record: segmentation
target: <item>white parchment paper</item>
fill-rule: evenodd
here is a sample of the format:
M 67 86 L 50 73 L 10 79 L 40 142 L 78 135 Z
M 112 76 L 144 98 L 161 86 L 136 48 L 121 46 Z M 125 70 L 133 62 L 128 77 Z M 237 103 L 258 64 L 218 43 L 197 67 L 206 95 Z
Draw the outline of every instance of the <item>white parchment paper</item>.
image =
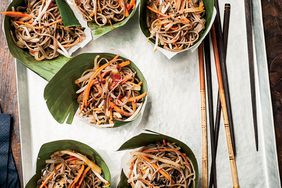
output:
M 121 159 L 124 152 L 116 152 L 119 146 L 133 136 L 141 132 L 144 128 L 153 130 L 176 138 L 184 142 L 194 151 L 201 170 L 201 139 L 199 83 L 197 51 L 190 53 L 182 53 L 169 60 L 160 52 L 153 52 L 153 47 L 146 39 L 139 28 L 138 13 L 125 26 L 113 31 L 98 39 L 89 43 L 85 49 L 78 52 L 107 52 L 113 50 L 118 50 L 135 63 L 143 73 L 148 83 L 149 93 L 148 102 L 141 123 L 137 126 L 125 126 L 113 129 L 100 129 L 87 125 L 76 118 L 72 125 L 59 125 L 52 117 L 48 110 L 43 97 L 44 86 L 48 83 L 28 70 L 28 83 L 31 138 L 24 138 L 30 142 L 24 143 L 32 147 L 31 159 L 33 167 L 24 170 L 24 181 L 27 182 L 35 172 L 36 157 L 42 144 L 50 141 L 64 139 L 73 139 L 89 145 L 99 152 L 109 166 L 113 178 L 113 187 L 115 187 L 121 168 Z M 230 0 L 231 6 L 231 14 L 228 51 L 227 52 L 227 62 L 230 90 L 237 147 L 237 162 L 239 178 L 241 187 L 268 187 L 268 178 L 265 166 L 265 154 L 263 149 L 256 153 L 255 147 L 252 120 L 248 66 L 244 5 L 244 0 Z M 218 187 L 232 187 L 232 183 L 224 130 L 222 125 L 220 132 L 217 159 Z M 214 104 L 216 103 L 217 87 L 214 65 L 212 62 L 214 95 Z M 277 175 L 274 168 L 273 176 L 277 186 Z M 221 11 L 223 9 L 225 0 L 220 0 Z M 261 120 L 258 128 L 262 130 Z M 263 137 L 261 132 L 259 139 Z

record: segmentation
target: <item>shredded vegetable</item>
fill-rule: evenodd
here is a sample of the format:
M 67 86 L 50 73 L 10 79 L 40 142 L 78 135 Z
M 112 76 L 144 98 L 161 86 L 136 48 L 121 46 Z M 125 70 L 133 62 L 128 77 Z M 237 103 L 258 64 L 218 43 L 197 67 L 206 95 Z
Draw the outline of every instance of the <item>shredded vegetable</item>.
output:
M 54 0 L 28 0 L 26 7 L 17 7 L 18 11 L 1 12 L 5 15 L 11 17 L 11 21 L 12 27 L 11 33 L 17 46 L 24 49 L 28 50 L 30 55 L 32 55 L 36 60 L 41 61 L 47 59 L 53 59 L 60 55 L 68 56 L 67 50 L 74 46 L 80 42 L 86 37 L 81 27 L 64 27 L 60 13 L 58 8 Z
M 41 188 L 50 187 L 61 188 L 65 187 L 72 188 L 94 188 L 109 187 L 110 183 L 102 177 L 102 171 L 96 172 L 95 169 L 101 169 L 94 162 L 89 160 L 86 156 L 76 152 L 68 150 L 64 150 L 56 152 L 51 155 L 50 159 L 46 160 L 46 166 L 42 171 L 42 175 L 40 179 L 39 179 L 37 183 L 37 187 Z M 97 167 L 93 170 L 93 165 Z
M 128 178 L 128 182 L 133 188 L 160 187 L 175 187 L 184 188 L 193 187 L 195 184 L 195 171 L 192 163 L 185 153 L 182 152 L 180 147 L 173 143 L 169 143 L 164 140 L 162 143 L 153 144 L 143 147 L 137 151 L 131 152 L 130 170 Z
M 75 0 L 75 3 L 79 9 L 82 13 L 84 17 L 87 21 L 92 21 L 96 24 L 100 26 L 111 25 L 120 22 L 129 16 L 130 12 L 136 7 L 136 3 L 135 0 L 129 0 L 131 1 L 125 0 Z
M 180 51 L 190 47 L 198 40 L 200 33 L 204 30 L 205 26 L 205 20 L 203 17 L 204 9 L 204 5 L 202 0 L 197 0 L 193 1 L 189 0 L 148 0 L 147 5 L 146 18 L 146 22 L 148 29 L 149 27 L 150 34 L 149 38 L 153 38 L 155 41 L 155 47 L 160 46 L 171 51 Z
M 94 68 L 86 70 L 75 82 L 79 87 L 78 93 L 78 102 L 80 106 L 80 113 L 83 117 L 87 117 L 91 123 L 98 125 L 113 124 L 116 120 L 123 121 L 131 117 L 141 108 L 144 97 L 146 97 L 147 93 L 142 91 L 142 82 L 138 78 L 135 71 L 129 67 L 131 62 L 127 60 L 126 61 L 116 56 L 113 59 L 101 58 L 97 56 L 94 61 Z

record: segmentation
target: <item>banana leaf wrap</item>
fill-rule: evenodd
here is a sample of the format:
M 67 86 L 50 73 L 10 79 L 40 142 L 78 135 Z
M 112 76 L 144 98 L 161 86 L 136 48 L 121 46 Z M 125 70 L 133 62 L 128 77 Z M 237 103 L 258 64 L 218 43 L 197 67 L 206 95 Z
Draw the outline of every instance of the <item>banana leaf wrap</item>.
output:
M 116 56 L 115 54 L 105 53 L 84 53 L 73 58 L 65 65 L 62 68 L 50 81 L 45 88 L 44 93 L 44 97 L 49 110 L 52 115 L 57 122 L 62 123 L 66 122 L 67 124 L 71 124 L 73 120 L 75 114 L 79 106 L 77 100 L 77 96 L 76 91 L 80 88 L 73 82 L 80 77 L 83 72 L 87 69 L 93 68 L 93 62 L 96 56 L 98 55 L 105 58 L 111 59 Z M 129 67 L 135 71 L 139 80 L 143 82 L 141 89 L 141 93 L 147 92 L 148 90 L 146 81 L 142 73 L 135 64 L 131 61 Z M 133 121 L 138 118 L 142 114 L 142 110 L 145 106 L 145 102 L 147 97 L 145 97 L 142 102 L 143 102 L 142 108 L 135 117 L 135 118 L 129 121 L 115 121 L 113 127 L 117 127 L 122 126 Z M 127 58 L 119 57 L 126 61 Z
M 191 187 L 198 187 L 198 179 L 199 173 L 197 161 L 195 156 L 192 150 L 184 143 L 172 137 L 152 131 L 148 130 L 145 130 L 148 132 L 142 133 L 140 134 L 134 137 L 133 137 L 124 143 L 118 150 L 119 151 L 134 149 L 135 149 L 152 144 L 165 140 L 169 142 L 174 143 L 181 148 L 181 151 L 184 152 L 191 161 L 194 167 L 195 173 L 195 182 L 193 186 Z M 122 169 L 118 186 L 118 188 L 131 188 L 130 184 L 128 183 L 128 179 L 123 169 Z
M 170 58 L 179 53 L 186 51 L 192 52 L 198 48 L 198 47 L 201 43 L 210 30 L 213 23 L 215 17 L 216 11 L 214 8 L 214 0 L 203 0 L 204 5 L 205 9 L 204 17 L 206 21 L 205 25 L 205 29 L 201 32 L 198 40 L 190 47 L 177 52 L 172 52 L 159 46 L 158 45 L 158 49 L 168 57 Z M 140 14 L 139 21 L 140 27 L 143 33 L 149 40 L 154 46 L 155 42 L 155 38 L 149 38 L 150 36 L 150 32 L 146 22 L 148 9 L 147 6 L 147 0 L 141 0 L 140 5 Z
M 93 39 L 96 39 L 116 29 L 125 25 L 134 15 L 135 14 L 138 7 L 140 3 L 140 0 L 136 0 L 136 5 L 130 13 L 128 17 L 127 17 L 123 20 L 121 22 L 115 23 L 111 25 L 102 26 L 99 26 L 93 22 L 88 22 L 88 25 L 92 32 Z
M 43 144 L 40 149 L 38 155 L 36 165 L 36 173 L 29 181 L 25 187 L 28 188 L 33 188 L 37 187 L 37 181 L 40 179 L 41 175 L 41 171 L 46 165 L 45 161 L 50 158 L 51 155 L 57 151 L 66 150 L 72 150 L 77 152 L 83 155 L 87 156 L 88 159 L 95 162 L 102 170 L 103 176 L 107 181 L 111 182 L 111 177 L 109 169 L 105 162 L 99 154 L 93 149 L 89 146 L 80 142 L 72 140 L 58 140 L 60 141 L 55 141 Z
M 28 68 L 46 80 L 50 80 L 58 71 L 70 58 L 61 55 L 55 59 L 39 61 L 35 60 L 33 56 L 31 56 L 27 50 L 19 48 L 16 44 L 13 38 L 11 31 L 13 32 L 13 29 L 11 25 L 11 19 L 9 16 L 5 16 L 4 21 L 4 30 L 9 50 L 12 55 L 21 63 Z M 63 22 L 64 26 L 81 26 L 67 3 L 63 0 L 55 0 L 60 12 Z M 25 6 L 25 0 L 13 0 L 8 7 L 7 11 L 11 11 L 13 6 L 15 8 L 21 6 Z

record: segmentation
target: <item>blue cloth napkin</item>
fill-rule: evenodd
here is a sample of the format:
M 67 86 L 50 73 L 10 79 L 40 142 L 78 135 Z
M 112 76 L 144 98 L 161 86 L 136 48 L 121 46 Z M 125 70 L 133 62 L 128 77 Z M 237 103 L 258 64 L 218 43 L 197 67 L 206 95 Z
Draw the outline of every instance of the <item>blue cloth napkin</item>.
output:
M 1 110 L 0 112 L 0 188 L 18 188 L 20 187 L 20 183 L 17 171 L 14 160 L 12 154 L 10 143 L 11 137 L 11 126 L 12 118 L 10 115 L 6 114 L 1 114 Z

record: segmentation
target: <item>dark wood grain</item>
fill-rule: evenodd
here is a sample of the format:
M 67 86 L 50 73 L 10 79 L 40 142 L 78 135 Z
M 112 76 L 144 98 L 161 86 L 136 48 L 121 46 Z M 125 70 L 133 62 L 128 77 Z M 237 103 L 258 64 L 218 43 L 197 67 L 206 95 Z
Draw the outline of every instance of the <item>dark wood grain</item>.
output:
M 20 134 L 18 112 L 17 94 L 16 83 L 15 64 L 13 59 L 9 52 L 6 42 L 5 36 L 2 31 L 3 16 L 0 15 L 1 24 L 0 41 L 0 79 L 0 95 L 1 105 L 3 112 L 7 113 L 12 114 L 13 118 L 12 143 L 12 148 L 13 154 L 19 174 L 21 180 L 22 180 L 21 159 Z M 9 0 L 0 0 L 0 11 L 5 10 L 8 5 Z
M 273 109 L 274 115 L 274 120 L 276 136 L 277 148 L 279 164 L 280 178 L 282 181 L 282 0 L 263 0 L 262 5 L 264 25 L 266 44 L 267 54 L 268 60 L 270 81 L 272 98 Z

